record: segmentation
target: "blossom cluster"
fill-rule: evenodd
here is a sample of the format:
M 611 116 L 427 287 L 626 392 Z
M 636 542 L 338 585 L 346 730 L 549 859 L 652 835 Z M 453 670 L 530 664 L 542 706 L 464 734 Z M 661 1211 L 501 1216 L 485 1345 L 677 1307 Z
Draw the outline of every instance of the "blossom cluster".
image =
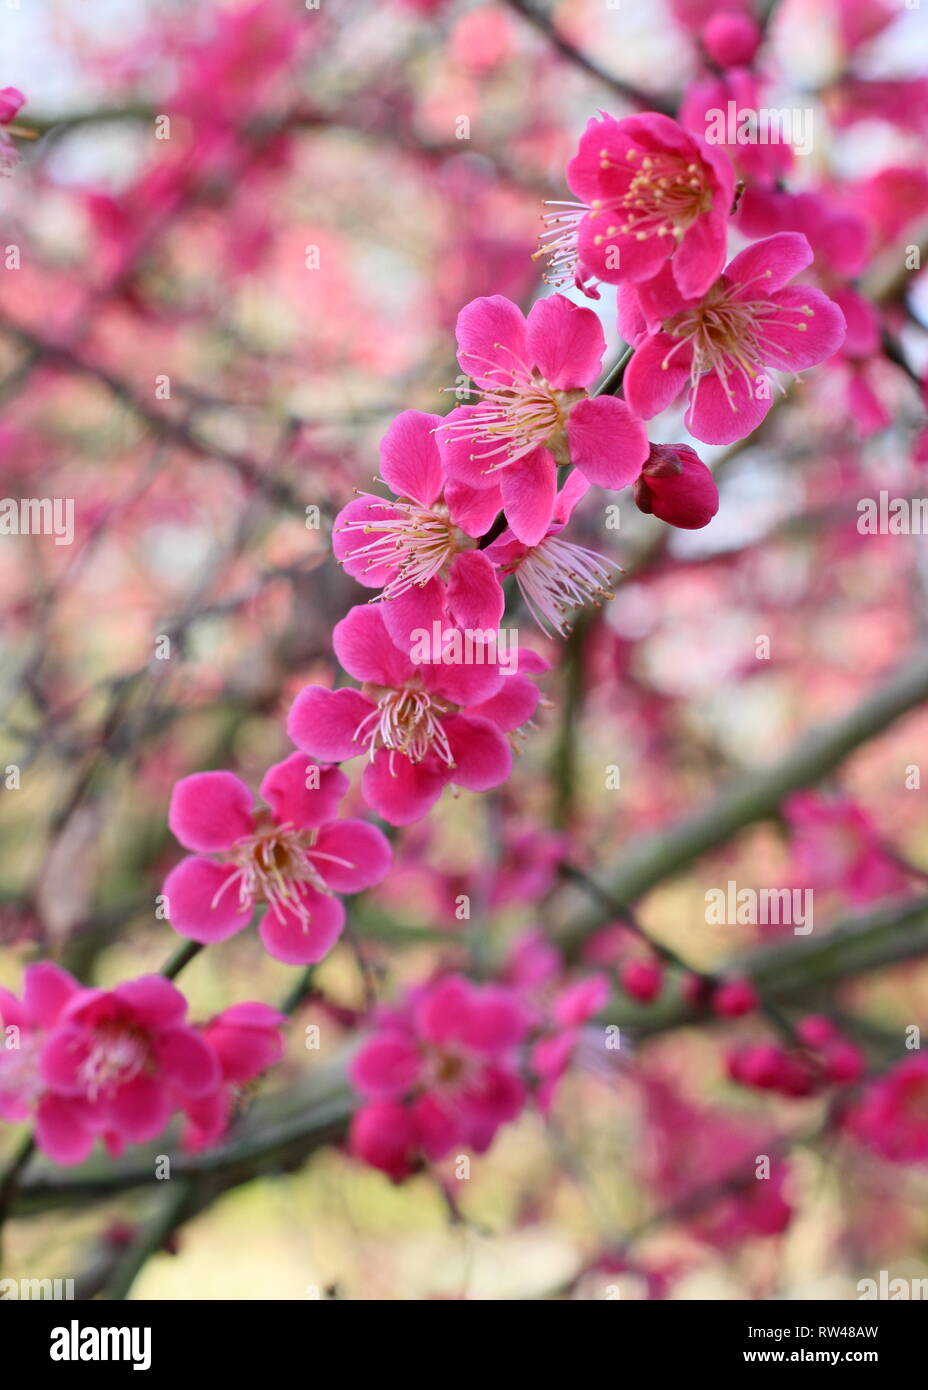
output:
M 161 975 L 146 975 L 106 989 L 83 987 L 72 975 L 48 961 L 26 969 L 22 998 L 0 989 L 0 1009 L 5 1045 L 0 1051 L 0 1117 L 9 1122 L 33 1121 L 37 1146 L 58 1164 L 73 1165 L 87 1158 L 99 1138 L 111 1155 L 120 1155 L 127 1145 L 147 1142 L 160 1136 L 175 1115 L 184 1118 L 186 1146 L 194 1149 L 217 1141 L 226 1131 L 239 1089 L 275 1064 L 282 1056 L 284 1016 L 262 1002 L 245 1002 L 230 1006 L 201 1027 L 187 1019 L 187 1001 L 175 985 Z
M 167 824 L 186 854 L 165 875 L 159 913 L 181 937 L 208 946 L 256 927 L 266 954 L 287 966 L 315 967 L 334 951 L 346 927 L 345 897 L 377 889 L 401 905 L 406 884 L 426 865 L 435 913 L 453 945 L 453 905 L 461 893 L 487 910 L 544 899 L 567 858 L 567 836 L 521 819 L 513 771 L 547 704 L 545 675 L 580 614 L 614 597 L 618 569 L 576 525 L 617 497 L 680 531 L 705 528 L 721 508 L 710 449 L 748 439 L 803 371 L 823 366 L 865 434 L 884 424 L 887 410 L 866 363 L 881 351 L 882 322 L 858 284 L 869 249 L 864 216 L 822 190 L 790 188 L 795 159 L 788 146 L 710 139 L 710 112 L 759 107 L 765 80 L 752 68 L 762 32 L 747 15 L 718 14 L 700 36 L 706 72 L 686 90 L 677 118 L 655 111 L 591 116 L 563 173 L 574 202 L 553 205 L 541 240 L 549 290 L 524 310 L 506 294 L 460 295 L 453 308 L 459 377 L 442 412 L 402 409 L 381 438 L 375 490 L 358 490 L 332 520 L 331 553 L 364 594 L 332 628 L 330 673 L 297 690 L 284 720 L 288 751 L 251 787 L 233 770 L 194 771 L 173 785 Z M 466 1149 L 481 1155 L 530 1109 L 546 1121 L 571 1067 L 612 1080 L 624 1063 L 603 1045 L 611 1006 L 656 1012 L 678 990 L 694 1017 L 711 1016 L 726 1038 L 720 1069 L 735 1086 L 799 1103 L 838 1098 L 844 1135 L 895 1163 L 928 1159 L 926 1064 L 913 1057 L 872 1079 L 864 1052 L 826 1016 L 801 1017 L 786 1040 L 758 1041 L 755 1031 L 770 1009 L 751 980 L 687 974 L 668 965 L 669 954 L 616 920 L 569 960 L 537 928 L 519 936 L 499 969 L 472 980 L 458 961 L 413 978 L 398 1000 L 358 1015 L 368 1030 L 347 1067 L 355 1103 L 347 1150 L 397 1183 Z M 90 989 L 50 962 L 27 967 L 21 999 L 0 989 L 0 1118 L 34 1124 L 38 1147 L 57 1164 L 81 1163 L 101 1139 L 111 1155 L 157 1138 L 177 1119 L 192 1150 L 220 1143 L 238 1112 L 243 1089 L 281 1060 L 285 1016 L 264 1002 L 239 1002 L 197 1026 L 178 987 L 160 975 Z M 221 46 L 189 49 L 174 109 L 198 131 L 192 150 L 151 167 L 128 195 L 94 194 L 86 202 L 116 284 L 146 242 L 149 217 L 169 219 L 189 196 L 292 159 L 291 135 L 248 130 L 241 114 L 259 90 L 273 109 L 278 80 L 309 32 L 259 4 L 230 9 Z M 864 905 L 903 888 L 908 879 L 857 805 L 800 792 L 782 806 L 795 874 Z M 725 1178 L 725 1162 L 757 1147 L 739 1126 L 681 1101 L 656 1073 L 641 1067 L 636 1082 L 655 1143 L 645 1162 L 654 1189 L 684 1206 L 696 1167 L 703 1185 Z M 433 811 L 457 793 L 498 793 L 498 855 L 463 881 L 431 864 Z M 718 1247 L 784 1230 L 791 1217 L 787 1163 L 775 1162 L 770 1182 L 711 1204 L 695 1218 L 704 1239 Z M 269 227 L 254 209 L 251 233 L 226 249 L 237 270 L 260 261 Z M 0 168 L 14 161 L 10 128 L 24 98 L 0 89 Z M 538 630 L 538 650 L 507 638 L 526 614 Z M 606 340 L 617 336 L 626 349 L 611 363 Z

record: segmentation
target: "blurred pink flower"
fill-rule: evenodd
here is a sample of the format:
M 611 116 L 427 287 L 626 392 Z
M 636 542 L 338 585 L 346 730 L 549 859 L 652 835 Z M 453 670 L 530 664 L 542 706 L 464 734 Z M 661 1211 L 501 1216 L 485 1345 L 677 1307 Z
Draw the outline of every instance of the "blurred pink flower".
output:
M 411 1172 L 420 1158 L 438 1161 L 458 1145 L 485 1153 L 501 1125 L 516 1119 L 526 1100 L 526 1089 L 519 1072 L 518 1053 L 530 1019 L 515 993 L 499 985 L 478 985 L 454 975 L 412 992 L 401 1007 L 387 1014 L 374 1036 L 364 1043 L 350 1065 L 351 1082 L 367 1102 L 354 1118 L 350 1140 L 353 1154 L 398 1180 Z

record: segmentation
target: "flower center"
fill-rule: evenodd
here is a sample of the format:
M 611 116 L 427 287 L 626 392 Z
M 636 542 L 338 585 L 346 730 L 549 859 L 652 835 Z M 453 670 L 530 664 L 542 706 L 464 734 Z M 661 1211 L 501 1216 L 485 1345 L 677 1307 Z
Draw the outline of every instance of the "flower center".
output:
M 286 823 L 268 825 L 253 835 L 239 840 L 230 850 L 230 859 L 236 866 L 236 872 L 228 876 L 212 899 L 213 908 L 233 884 L 237 884 L 240 911 L 246 912 L 257 902 L 265 902 L 281 922 L 288 912 L 298 918 L 305 932 L 311 921 L 311 911 L 300 889 L 307 884 L 320 894 L 331 896 L 332 891 L 326 883 L 322 870 L 325 862 L 337 863 L 345 867 L 354 867 L 348 861 L 315 848 L 318 832 L 299 828 Z
M 505 367 L 494 361 L 467 354 L 468 359 L 490 366 L 485 375 L 491 381 L 481 386 L 481 400 L 475 411 L 466 418 L 444 422 L 439 428 L 466 435 L 472 444 L 489 446 L 469 456 L 474 460 L 487 460 L 482 472 L 489 473 L 510 465 L 542 446 L 549 448 L 559 463 L 570 462 L 566 431 L 566 418 L 572 406 L 587 395 L 583 390 L 562 391 L 551 388 L 538 371 L 513 357 L 513 367 Z M 511 351 L 503 345 L 495 344 L 496 351 Z
M 704 168 L 678 154 L 663 152 L 647 154 L 630 147 L 625 156 L 624 166 L 634 171 L 627 189 L 622 195 L 607 200 L 593 200 L 590 216 L 596 217 L 604 213 L 617 214 L 619 220 L 606 228 L 605 234 L 595 237 L 596 245 L 619 235 L 633 235 L 639 242 L 654 236 L 681 239 L 690 225 L 711 206 L 711 190 L 707 187 Z M 606 148 L 600 150 L 600 166 L 604 171 L 615 167 Z
M 570 629 L 565 617 L 572 611 L 589 603 L 600 606 L 601 601 L 615 597 L 611 585 L 614 566 L 593 551 L 554 535 L 548 535 L 537 545 L 529 550 L 515 567 L 515 577 L 521 594 L 534 620 L 543 631 L 553 630 L 565 636 Z
M 695 392 L 700 377 L 707 372 L 715 372 L 732 410 L 737 411 L 730 380 L 740 375 L 750 391 L 772 356 L 776 359 L 791 352 L 780 336 L 786 330 L 806 332 L 808 318 L 814 317 L 814 310 L 808 305 L 785 306 L 767 298 L 736 298 L 735 294 L 754 281 L 741 284 L 717 283 L 696 306 L 684 310 L 663 323 L 664 331 L 680 341 L 666 355 L 661 365 L 665 370 L 680 345 L 689 344 L 692 351 L 691 381 Z M 756 275 L 755 280 L 767 279 L 772 273 L 768 269 Z M 776 338 L 769 333 L 772 326 L 779 330 Z
M 455 707 L 424 690 L 415 678 L 403 688 L 388 690 L 380 694 L 376 708 L 360 723 L 354 737 L 368 748 L 372 762 L 379 747 L 390 751 L 390 773 L 394 775 L 394 758 L 396 753 L 404 754 L 412 763 L 420 763 L 432 749 L 449 768 L 456 764 L 441 720 Z
M 3 1043 L 3 1030 L 0 1028 L 0 1090 L 14 1094 L 22 1101 L 31 1101 L 41 1094 L 44 1084 L 39 1071 L 39 1060 L 44 1044 L 44 1035 L 36 1032 L 30 1033 L 19 1030 L 15 1046 Z
M 398 597 L 414 586 L 423 586 L 443 572 L 458 550 L 472 547 L 475 543 L 452 526 L 447 506 L 443 502 L 427 508 L 406 499 L 388 501 L 370 494 L 361 494 L 370 499 L 373 505 L 393 514 L 382 519 L 349 521 L 341 530 L 375 538 L 351 550 L 352 558 L 365 558 L 368 568 L 385 567 L 396 572 L 383 587 L 381 597 L 386 599 Z
M 112 1021 L 98 1024 L 94 1029 L 91 1048 L 80 1069 L 81 1080 L 86 1086 L 91 1099 L 95 1099 L 98 1095 L 125 1085 L 146 1068 L 150 1057 L 149 1038 L 143 1030 L 124 1021 Z

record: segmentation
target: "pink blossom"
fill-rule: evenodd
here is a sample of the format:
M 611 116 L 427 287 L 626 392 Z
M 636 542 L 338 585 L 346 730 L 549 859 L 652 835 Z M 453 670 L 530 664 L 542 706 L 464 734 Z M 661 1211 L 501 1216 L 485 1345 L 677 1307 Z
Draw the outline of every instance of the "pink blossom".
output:
M 633 410 L 647 419 L 659 413 L 689 386 L 689 406 L 684 423 L 695 437 L 711 444 L 731 443 L 750 434 L 765 417 L 773 401 L 766 369 L 796 372 L 819 363 L 839 349 L 846 329 L 840 309 L 824 293 L 807 285 L 791 286 L 787 283 L 812 262 L 812 250 L 804 236 L 786 232 L 754 243 L 736 256 L 703 299 L 684 301 L 667 269 L 632 292 L 635 301 L 623 303 L 624 322 L 636 322 L 635 349 L 625 374 L 625 393 Z
M 891 424 L 892 415 L 882 398 L 879 370 L 886 360 L 882 352 L 882 326 L 879 314 L 872 304 L 851 288 L 842 288 L 835 291 L 833 296 L 845 317 L 847 331 L 843 347 L 828 364 L 829 369 L 839 372 L 846 395 L 847 412 L 854 419 L 859 436 L 865 439 Z
M 367 587 L 382 589 L 384 621 L 396 640 L 402 640 L 412 626 L 426 626 L 445 617 L 465 629 L 496 628 L 503 614 L 504 598 L 493 564 L 475 540 L 489 529 L 503 504 L 497 488 L 479 488 L 444 478 L 435 433 L 442 417 L 409 410 L 397 417 L 381 443 L 381 473 L 396 496 L 392 502 L 367 493 L 345 506 L 335 519 L 332 546 L 347 572 Z
M 288 719 L 288 735 L 305 752 L 331 763 L 367 754 L 362 785 L 366 803 L 391 824 L 405 825 L 422 818 L 449 784 L 480 792 L 503 783 L 511 773 L 511 750 L 505 735 L 530 719 L 538 702 L 538 691 L 524 674 L 503 675 L 498 664 L 416 663 L 392 641 L 380 607 L 357 606 L 333 628 L 334 651 L 345 670 L 363 684 L 361 690 L 308 686 L 297 696 Z
M 206 1095 L 193 1097 L 181 1095 L 179 1099 L 188 1121 L 184 1136 L 184 1147 L 191 1151 L 199 1151 L 218 1141 L 226 1131 L 243 1088 L 279 1061 L 284 1049 L 280 1029 L 286 1022 L 286 1016 L 264 1003 L 251 1001 L 235 1004 L 224 1010 L 203 1027 L 201 1036 L 217 1058 L 221 1080 L 216 1089 Z
M 13 86 L 0 89 L 0 173 L 7 173 L 17 164 L 19 156 L 11 137 L 11 132 L 3 128 L 11 125 L 25 101 L 23 94 Z
M 517 1118 L 527 1095 L 519 1070 L 519 1049 L 528 1028 L 528 1015 L 515 994 L 501 985 L 476 985 L 459 976 L 450 976 L 410 994 L 399 1009 L 388 1012 L 374 1036 L 364 1043 L 350 1065 L 351 1082 L 367 1102 L 355 1116 L 350 1137 L 353 1154 L 398 1179 L 413 1169 L 421 1157 L 434 1162 L 461 1145 L 485 1153 L 501 1125 Z
M 749 66 L 753 60 L 761 39 L 761 32 L 756 22 L 748 15 L 724 10 L 711 15 L 702 32 L 702 41 L 709 59 L 718 67 Z
M 200 942 L 222 941 L 249 925 L 259 902 L 268 905 L 259 930 L 268 954 L 291 965 L 318 962 L 334 946 L 344 926 L 344 906 L 336 894 L 357 892 L 384 879 L 392 860 L 389 846 L 380 830 L 360 820 L 334 818 L 349 781 L 337 768 L 308 766 L 302 753 L 293 753 L 283 762 L 268 769 L 259 791 L 270 810 L 253 811 L 251 791 L 241 779 L 227 771 L 192 774 L 176 784 L 171 798 L 169 825 L 181 844 L 197 853 L 183 860 L 168 874 L 164 887 L 171 924 L 182 934 Z
M 727 220 L 733 197 L 734 173 L 726 154 L 690 133 L 668 116 L 648 111 L 617 120 L 607 115 L 590 119 L 576 154 L 567 167 L 567 182 L 581 202 L 572 212 L 580 264 L 606 283 L 644 282 L 652 278 L 671 256 L 672 273 L 682 295 L 688 298 L 704 294 L 721 272 L 725 259 Z M 570 226 L 562 214 L 561 227 Z
M 872 238 L 863 215 L 846 204 L 847 198 L 811 190 L 792 192 L 778 188 L 754 188 L 746 189 L 739 205 L 736 224 L 741 232 L 750 239 L 760 239 L 783 232 L 798 232 L 805 236 L 814 251 L 816 271 L 830 282 L 844 280 L 859 275 L 869 263 Z
M 599 606 L 602 600 L 613 598 L 611 583 L 616 567 L 592 550 L 564 538 L 563 533 L 577 504 L 588 490 L 589 484 L 578 471 L 572 471 L 556 496 L 551 524 L 537 545 L 527 546 L 508 528 L 486 548 L 485 554 L 504 576 L 514 575 L 522 598 L 534 620 L 543 631 L 565 634 L 569 631 L 568 615 L 589 603 Z
M 647 455 L 647 433 L 625 403 L 608 394 L 592 398 L 587 389 L 600 373 L 606 343 L 597 315 L 557 294 L 535 303 L 526 320 L 516 305 L 499 295 L 474 300 L 461 311 L 457 321 L 458 360 L 482 394 L 480 404 L 456 407 L 437 433 L 445 474 L 474 488 L 499 488 L 506 517 L 515 536 L 526 545 L 536 545 L 548 531 L 554 513 L 558 464 L 574 464 L 589 483 L 615 490 L 634 482 Z
M 219 1065 L 212 1050 L 186 1019 L 187 1002 L 177 988 L 162 976 L 149 975 L 118 985 L 114 990 L 79 989 L 71 994 L 42 1048 L 39 1066 L 44 1092 L 37 1108 L 36 1135 L 39 1146 L 57 1162 L 70 1165 L 88 1157 L 97 1136 L 103 1137 L 110 1152 L 119 1154 L 127 1143 L 143 1143 L 160 1135 L 173 1113 L 176 1093 L 195 1099 L 213 1092 L 219 1079 Z
M 634 501 L 641 511 L 655 515 L 669 524 L 686 529 L 697 529 L 706 526 L 717 512 L 719 503 L 718 492 L 712 473 L 693 450 L 685 444 L 652 445 L 649 458 L 633 488 Z
M 0 1048 L 0 1118 L 14 1123 L 26 1119 L 44 1089 L 39 1066 L 41 1053 L 50 1031 L 57 1023 L 65 1007 L 80 988 L 78 982 L 69 974 L 50 962 L 40 962 L 26 968 L 22 1001 L 5 989 L 0 989 L 0 1022 L 2 1029 L 3 1044 Z
M 753 1129 L 719 1111 L 698 1107 L 679 1095 L 660 1076 L 643 1076 L 649 1176 L 662 1203 L 686 1203 L 698 1194 L 720 1189 L 717 1199 L 698 1201 L 688 1223 L 695 1235 L 720 1250 L 730 1249 L 750 1237 L 782 1234 L 791 1220 L 792 1210 L 786 1191 L 788 1168 L 782 1161 L 773 1159 L 768 1179 L 756 1181 L 756 1154 L 769 1153 L 774 1135 Z
M 841 890 L 853 905 L 862 905 L 904 891 L 907 885 L 905 874 L 884 849 L 877 826 L 861 807 L 846 798 L 827 798 L 813 792 L 800 792 L 788 798 L 783 808 L 790 835 L 794 876 L 801 882 L 821 890 Z
M 0 88 L 0 125 L 10 125 L 25 102 L 25 98 L 19 90 L 13 87 Z
M 561 990 L 553 1002 L 552 1015 L 557 1024 L 563 1028 L 575 1027 L 586 1022 L 604 1008 L 610 996 L 611 990 L 608 978 L 604 973 L 598 973 L 575 981 Z
M 731 67 L 719 75 L 688 86 L 682 98 L 679 115 L 681 123 L 699 138 L 707 140 L 714 151 L 728 156 L 738 173 L 751 186 L 772 187 L 790 171 L 794 161 L 793 147 L 780 137 L 780 131 L 775 129 L 776 140 L 750 138 L 756 125 L 758 111 L 773 105 L 755 74 L 744 67 Z M 730 133 L 735 137 L 731 144 L 727 138 Z M 729 110 L 735 119 L 729 123 Z
M 847 1112 L 845 1122 L 847 1130 L 859 1142 L 889 1161 L 899 1163 L 920 1163 L 928 1161 L 928 1058 L 917 1054 L 897 1063 L 882 1077 L 869 1086 L 862 1097 Z
M 712 1008 L 720 1017 L 735 1018 L 752 1012 L 758 1007 L 759 1001 L 757 991 L 748 979 L 731 979 L 719 985 L 712 997 Z
M 632 959 L 623 964 L 620 971 L 620 982 L 624 991 L 636 1001 L 647 1004 L 652 1002 L 660 993 L 663 987 L 663 972 L 661 966 L 655 961 L 644 959 Z
M 550 1030 L 536 1041 L 531 1049 L 530 1065 L 538 1080 L 534 1094 L 535 1102 L 543 1115 L 550 1111 L 559 1085 L 570 1065 L 584 1036 L 584 1025 L 605 1007 L 611 995 L 611 987 L 607 975 L 600 973 L 570 982 L 556 994 L 550 1005 Z

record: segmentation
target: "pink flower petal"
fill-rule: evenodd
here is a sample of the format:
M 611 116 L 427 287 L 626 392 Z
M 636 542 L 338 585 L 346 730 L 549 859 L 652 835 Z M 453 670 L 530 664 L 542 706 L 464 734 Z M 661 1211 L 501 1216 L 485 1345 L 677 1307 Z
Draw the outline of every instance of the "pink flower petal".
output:
M 95 1140 L 94 1132 L 86 1123 L 84 1108 L 80 1103 L 61 1096 L 46 1094 L 40 1099 L 36 1115 L 36 1141 L 39 1149 L 56 1163 L 67 1167 L 83 1162 L 91 1153 Z
M 649 324 L 643 310 L 637 289 L 629 285 L 618 287 L 616 298 L 617 310 L 617 327 L 620 338 L 627 344 L 634 345 L 649 332 Z
M 753 243 L 734 257 L 725 270 L 725 279 L 732 287 L 741 291 L 739 296 L 748 299 L 765 298 L 781 288 L 813 262 L 813 251 L 806 237 L 799 232 L 781 232 Z
M 404 655 L 410 658 L 414 645 L 413 633 L 423 629 L 431 634 L 433 621 L 441 623 L 444 615 L 446 598 L 445 585 L 436 577 L 424 586 L 416 586 L 396 597 L 384 600 L 379 606 L 383 622 L 391 640 Z
M 727 241 L 727 219 L 723 210 L 714 210 L 696 219 L 687 230 L 672 259 L 672 273 L 681 294 L 686 298 L 702 297 L 721 274 L 725 264 Z
M 382 477 L 397 497 L 410 499 L 429 507 L 438 497 L 442 484 L 442 471 L 434 432 L 442 417 L 408 409 L 395 418 L 382 441 L 380 452 Z
M 488 644 L 477 644 L 472 638 L 472 660 L 459 663 L 434 663 L 420 668 L 425 689 L 463 707 L 484 701 L 494 695 L 506 678 L 497 660 L 489 660 L 496 655 Z M 466 654 L 466 638 L 462 638 L 462 654 Z M 480 655 L 486 659 L 482 662 L 477 659 Z
M 623 385 L 626 402 L 633 413 L 643 419 L 649 419 L 660 413 L 676 399 L 690 380 L 691 349 L 663 333 L 658 333 L 640 342 L 626 368 Z
M 529 361 L 538 368 L 549 386 L 559 391 L 586 387 L 599 375 L 606 345 L 600 320 L 592 310 L 574 304 L 560 293 L 535 302 L 526 321 Z
M 611 988 L 608 976 L 601 972 L 578 981 L 559 992 L 555 998 L 552 1010 L 554 1018 L 560 1027 L 566 1028 L 585 1023 L 593 1016 L 604 1008 L 610 997 Z
M 367 1041 L 354 1057 L 349 1067 L 349 1076 L 353 1086 L 368 1100 L 397 1100 L 407 1093 L 419 1078 L 422 1064 L 419 1052 L 407 1039 L 397 1034 L 383 1034 Z
M 450 717 L 444 721 L 444 727 L 456 763 L 450 779 L 458 786 L 469 790 L 484 791 L 501 784 L 509 777 L 512 767 L 512 752 L 509 744 L 499 728 L 488 720 L 464 715 Z
M 617 222 L 610 222 L 608 213 L 595 217 L 586 217 L 579 228 L 578 248 L 581 259 L 599 279 L 611 284 L 646 282 L 657 274 L 670 252 L 672 239 L 654 236 L 638 241 L 633 233 L 622 233 Z M 607 231 L 608 225 L 614 227 L 612 234 Z
M 12 1026 L 21 1029 L 29 1027 L 30 1021 L 23 1001 L 18 1000 L 9 990 L 0 988 L 0 1021 L 5 1026 Z
M 322 766 L 308 759 L 305 753 L 295 752 L 282 762 L 274 765 L 266 772 L 260 787 L 260 794 L 270 807 L 278 824 L 291 824 L 300 828 L 313 828 L 334 819 L 338 812 L 338 807 L 349 786 L 349 780 L 339 769 L 329 766 Z
M 420 1094 L 413 1103 L 412 1110 L 419 1147 L 430 1161 L 436 1162 L 445 1157 L 459 1140 L 459 1129 L 451 1109 L 432 1094 Z
M 332 532 L 333 553 L 341 561 L 346 572 L 363 585 L 370 588 L 382 588 L 396 573 L 390 566 L 372 563 L 364 551 L 378 540 L 379 532 L 368 534 L 361 530 L 347 529 L 348 523 L 370 525 L 400 518 L 400 513 L 387 503 L 378 503 L 362 496 L 347 504 L 336 516 Z
M 179 1023 L 186 1015 L 187 1001 L 179 989 L 162 975 L 150 974 L 118 984 L 111 993 L 130 1010 L 137 1025 L 146 1028 L 163 1028 Z
M 394 1181 L 399 1181 L 409 1174 L 416 1146 L 416 1127 L 412 1113 L 406 1106 L 389 1101 L 367 1104 L 353 1116 L 348 1144 L 352 1154 L 367 1164 L 384 1172 Z
M 766 398 L 758 398 L 749 384 L 739 375 L 727 378 L 732 402 L 727 397 L 715 372 L 701 376 L 694 392 L 684 421 L 688 430 L 696 438 L 710 444 L 726 444 L 745 438 L 762 422 L 771 407 L 772 397 L 769 391 Z
M 765 357 L 768 364 L 789 371 L 796 372 L 816 365 L 839 350 L 844 341 L 846 329 L 844 316 L 839 306 L 820 291 L 807 286 L 788 286 L 771 297 L 785 311 L 774 320 L 767 320 L 765 327 Z
M 112 1125 L 122 1139 L 130 1143 L 143 1143 L 155 1138 L 165 1129 L 171 1114 L 171 1106 L 167 1087 L 159 1080 L 150 1076 L 139 1075 L 118 1090 L 108 1106 L 109 1116 Z
M 300 895 L 311 910 L 311 920 L 306 928 L 294 914 L 285 911 L 280 918 L 275 911 L 268 910 L 262 919 L 259 930 L 264 947 L 272 957 L 287 964 L 304 965 L 316 963 L 329 953 L 339 939 L 345 923 L 345 908 L 339 898 L 320 894 L 309 887 Z
M 47 1039 L 41 1053 L 39 1067 L 41 1078 L 49 1089 L 66 1095 L 77 1096 L 83 1095 L 86 1090 L 82 1069 L 89 1055 L 92 1044 L 92 1033 L 76 1025 L 64 1025 L 57 1028 Z
M 672 262 L 667 260 L 656 275 L 645 283 L 639 284 L 637 291 L 639 305 L 648 326 L 652 331 L 657 330 L 664 321 L 693 306 L 694 301 L 688 299 L 681 293 L 674 274 Z
M 343 668 L 357 680 L 395 688 L 402 686 L 412 673 L 412 664 L 391 639 L 385 625 L 380 606 L 365 604 L 353 607 L 333 629 L 333 644 L 336 655 Z
M 379 749 L 374 760 L 365 767 L 362 782 L 362 790 L 366 803 L 389 824 L 406 825 L 421 819 L 437 801 L 451 774 L 433 757 L 414 764 L 402 753 L 390 754 L 387 750 Z
M 392 850 L 384 834 L 373 825 L 359 819 L 345 819 L 322 826 L 309 854 L 328 887 L 339 893 L 355 893 L 381 882 L 389 873 L 392 862 Z
M 486 701 L 468 708 L 468 717 L 474 716 L 487 719 L 506 732 L 520 728 L 534 716 L 540 699 L 540 693 L 534 682 L 524 675 L 516 674 L 506 678 L 497 694 Z
M 162 1032 L 155 1041 L 155 1056 L 161 1072 L 165 1078 L 187 1094 L 193 1096 L 201 1096 L 215 1090 L 221 1079 L 219 1064 L 215 1054 L 203 1038 L 191 1028 L 180 1027 Z
M 441 981 L 418 1001 L 415 1010 L 416 1029 L 431 1043 L 440 1045 L 462 1037 L 469 1023 L 477 988 L 461 977 L 450 977 Z
M 506 517 L 514 534 L 526 545 L 535 545 L 542 539 L 550 525 L 555 503 L 557 474 L 553 457 L 546 449 L 540 448 L 515 463 L 501 470 L 500 481 Z
M 363 751 L 363 745 L 355 739 L 356 730 L 375 708 L 373 702 L 356 690 L 347 688 L 333 691 L 321 686 L 307 686 L 298 694 L 288 715 L 287 732 L 290 739 L 306 753 L 326 763 L 334 763 L 355 757 Z
M 576 467 L 568 475 L 557 495 L 553 518 L 555 522 L 564 525 L 569 521 L 576 506 L 589 491 L 591 484 Z
M 502 295 L 474 299 L 459 312 L 456 328 L 459 361 L 462 368 L 478 386 L 497 386 L 511 382 L 513 371 L 523 375 L 529 357 L 525 319 L 517 306 Z
M 498 497 L 499 475 L 486 471 L 492 461 L 479 457 L 488 446 L 475 443 L 473 435 L 480 433 L 480 419 L 484 416 L 481 407 L 474 405 L 458 406 L 446 416 L 436 435 L 443 470 L 450 480 L 461 483 L 476 491 L 489 491 L 494 498 Z M 472 425 L 465 427 L 472 420 Z
M 238 840 L 251 834 L 253 829 L 253 794 L 241 779 L 228 771 L 213 771 L 194 774 L 177 781 L 172 793 L 168 817 L 168 823 L 173 834 L 184 847 L 203 854 L 228 849 Z
M 567 428 L 571 459 L 587 480 L 594 485 L 612 489 L 621 489 L 636 480 L 649 453 L 647 433 L 643 424 L 624 402 L 612 396 L 603 395 L 578 402 L 570 412 Z
M 286 1019 L 276 1011 L 263 1006 L 249 1004 L 236 1006 L 226 1011 L 206 1029 L 206 1038 L 218 1058 L 224 1079 L 239 1084 L 246 1082 L 263 1073 L 280 1060 L 284 1050 L 284 1042 L 279 1030 Z M 263 1013 L 254 1018 L 233 1016 L 236 1009 L 254 1010 L 261 1009 Z
M 486 986 L 472 1002 L 468 1017 L 460 1035 L 462 1041 L 470 1048 L 486 1056 L 492 1056 L 509 1050 L 518 1044 L 526 1034 L 529 1020 L 526 1012 L 515 997 L 502 989 Z
M 447 591 L 448 607 L 457 626 L 474 630 L 497 629 L 505 607 L 505 598 L 493 564 L 483 551 L 472 550 L 459 553 L 452 562 Z
M 452 478 L 447 481 L 444 490 L 444 496 L 452 523 L 471 537 L 479 537 L 489 530 L 502 507 L 502 501 L 498 486 L 498 481 L 494 476 L 490 486 L 483 485 L 478 488 Z
M 26 969 L 24 981 L 23 1004 L 32 1026 L 39 1028 L 50 1028 L 56 1023 L 64 1007 L 80 988 L 79 984 L 70 974 L 51 962 L 36 963 Z
M 224 865 L 209 859 L 191 856 L 181 861 L 166 877 L 162 890 L 167 902 L 167 918 L 176 931 L 189 938 L 204 943 L 225 940 L 249 925 L 253 917 L 254 904 L 248 904 L 244 909 L 240 908 L 238 886 L 230 882 L 238 872 L 234 865 Z

